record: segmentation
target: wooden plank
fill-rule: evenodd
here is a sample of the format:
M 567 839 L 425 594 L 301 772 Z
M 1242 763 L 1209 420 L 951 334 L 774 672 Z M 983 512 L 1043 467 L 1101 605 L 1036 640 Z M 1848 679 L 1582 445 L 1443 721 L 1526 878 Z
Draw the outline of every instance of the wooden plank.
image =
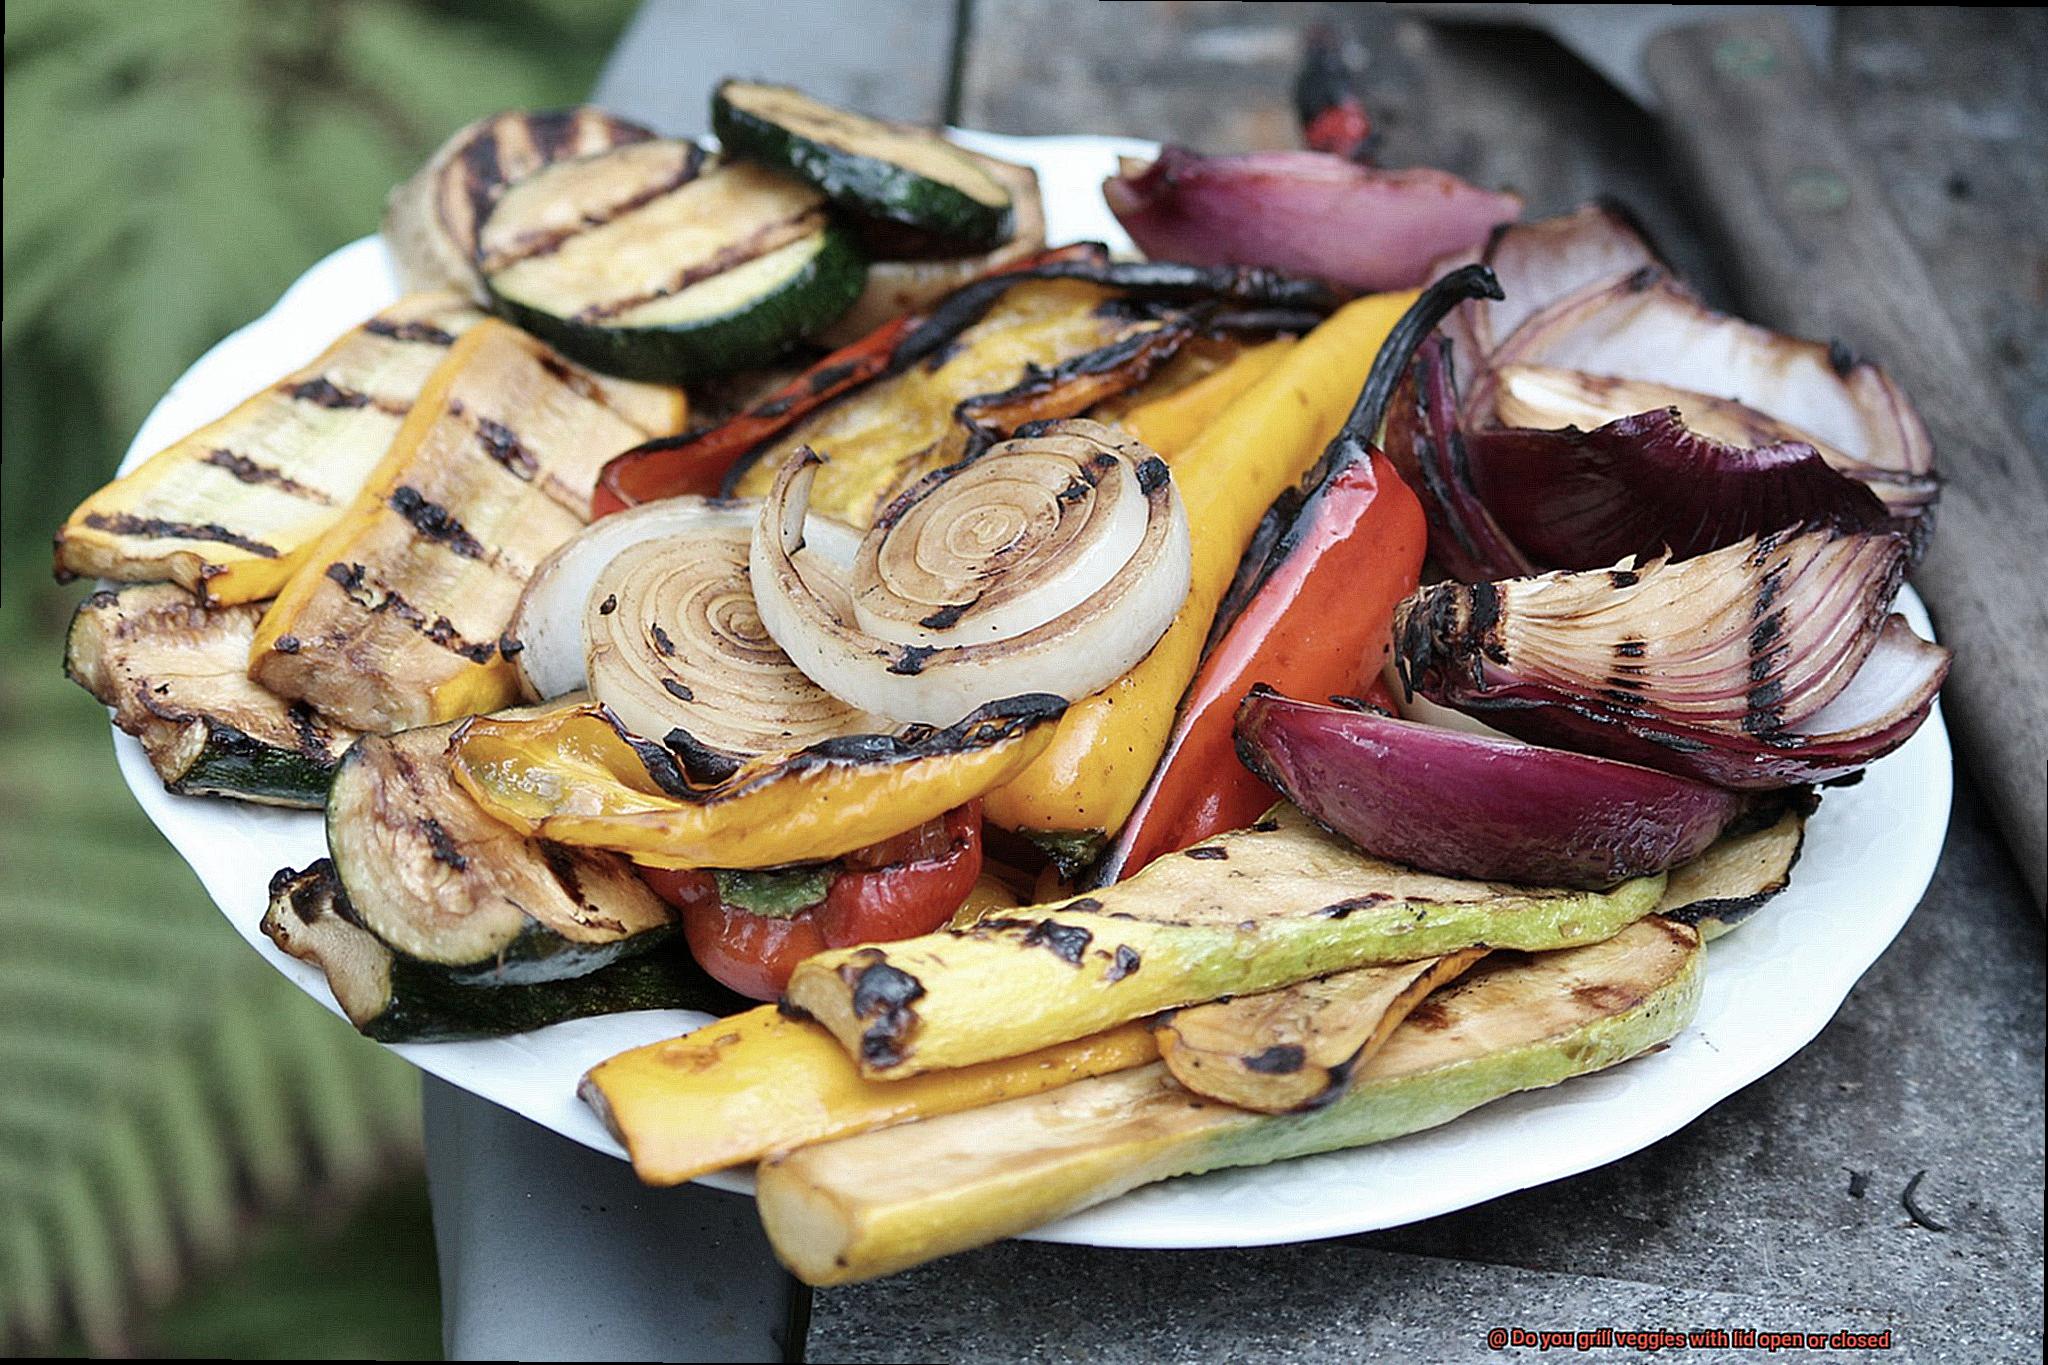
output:
M 952 69 L 957 12 L 953 0 L 784 0 L 774 5 L 735 5 L 724 0 L 645 0 L 608 61 L 592 97 L 597 104 L 675 135 L 697 135 L 707 130 L 710 91 L 727 76 L 757 77 L 795 85 L 818 97 L 884 117 L 932 124 L 944 119 Z

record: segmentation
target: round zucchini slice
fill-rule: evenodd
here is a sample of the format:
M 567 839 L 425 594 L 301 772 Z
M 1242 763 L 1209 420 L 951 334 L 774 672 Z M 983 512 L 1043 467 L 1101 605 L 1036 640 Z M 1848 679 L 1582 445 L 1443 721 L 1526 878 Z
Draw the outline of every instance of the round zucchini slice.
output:
M 828 326 L 851 306 L 866 284 L 867 262 L 848 234 L 830 222 L 820 193 L 779 173 L 744 163 L 723 161 L 668 188 L 638 197 L 576 230 L 563 232 L 564 201 L 601 202 L 597 161 L 654 161 L 641 146 L 562 166 L 513 187 L 494 210 L 485 228 L 483 269 L 495 310 L 565 354 L 595 369 L 630 379 L 680 383 L 759 366 Z
M 642 882 L 623 858 L 558 847 L 525 837 L 486 814 L 451 778 L 445 751 L 455 724 L 360 738 L 342 759 L 328 796 L 327 833 L 330 857 L 356 923 L 401 957 L 437 968 L 453 983 L 487 987 L 522 986 L 583 976 L 659 943 L 672 932 L 674 913 Z
M 931 130 L 879 120 L 826 105 L 789 87 L 729 80 L 714 91 L 711 122 L 727 153 L 784 169 L 817 187 L 837 204 L 874 217 L 947 238 L 965 249 L 993 248 L 1011 236 L 1011 192 L 975 158 Z

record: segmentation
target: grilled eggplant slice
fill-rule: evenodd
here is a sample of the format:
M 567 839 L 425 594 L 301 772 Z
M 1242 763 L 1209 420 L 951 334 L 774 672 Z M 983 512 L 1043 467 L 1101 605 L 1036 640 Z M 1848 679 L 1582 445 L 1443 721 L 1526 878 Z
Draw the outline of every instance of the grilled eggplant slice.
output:
M 1664 889 L 1663 874 L 1627 881 L 1607 893 L 1514 887 L 1424 874 L 1364 855 L 1287 806 L 1254 826 L 1157 861 L 1136 877 L 1081 897 L 982 919 L 972 926 L 892 943 L 820 953 L 797 966 L 784 998 L 829 1028 L 870 1077 L 890 1078 L 1016 1055 L 1170 1008 L 1271 989 L 1357 967 L 1421 960 L 1481 944 L 1544 951 L 1605 938 L 1652 911 Z
M 1696 927 L 1709 943 L 1744 922 L 1789 884 L 1791 871 L 1801 852 L 1806 822 L 1818 800 L 1809 793 L 1767 822 L 1733 827 L 1693 861 L 1671 870 L 1658 914 Z
M 1189 1091 L 1242 1108 L 1274 1114 L 1315 1108 L 1339 1098 L 1358 1067 L 1367 1062 L 1422 999 L 1484 957 L 1490 950 L 1482 946 L 1418 962 L 1361 968 L 1269 992 L 1184 1009 L 1165 1018 L 1156 1030 L 1162 1058 L 1175 1079 Z
M 673 928 L 673 912 L 618 855 L 562 848 L 523 836 L 485 814 L 451 779 L 446 753 L 452 725 L 361 738 L 346 754 L 335 776 L 326 809 L 329 853 L 352 908 L 351 918 L 395 951 L 470 986 L 521 985 L 581 976 L 659 943 Z
M 518 1033 L 577 1018 L 652 1009 L 690 1009 L 725 1015 L 745 1004 L 705 975 L 683 950 L 659 950 L 631 957 L 574 979 L 488 987 L 462 983 L 441 968 L 400 955 L 359 924 L 329 860 L 321 858 L 302 872 L 285 869 L 272 878 L 270 903 L 261 927 L 280 949 L 321 969 L 345 1015 L 366 1036 L 385 1043 L 447 1041 Z
M 114 712 L 115 724 L 138 739 L 167 789 L 181 794 L 224 796 L 272 805 L 317 808 L 324 804 L 329 778 L 354 734 L 328 722 L 303 703 L 289 703 L 252 683 L 245 673 L 249 651 L 263 607 L 255 603 L 209 610 L 178 585 L 160 582 L 95 592 L 78 607 L 67 638 L 66 674 Z
M 702 152 L 692 143 L 667 140 L 643 143 L 540 171 L 503 195 L 483 227 L 480 266 L 497 310 L 584 364 L 621 376 L 679 384 L 768 363 L 803 337 L 814 336 L 853 305 L 865 283 L 866 263 L 849 234 L 829 221 L 817 191 L 767 169 L 732 160 L 702 167 Z
M 852 392 L 751 452 L 728 479 L 727 493 L 763 497 L 777 472 L 798 447 L 807 445 L 829 456 L 812 488 L 812 509 L 864 529 L 895 492 L 1012 432 L 1024 421 L 1076 415 L 1113 394 L 1141 383 L 1196 331 L 1188 314 L 1169 308 L 1125 307 L 1116 288 L 1080 280 L 1025 280 L 1006 290 L 982 317 L 928 357 Z
M 480 227 L 508 186 L 550 164 L 652 139 L 655 135 L 646 128 L 587 105 L 560 110 L 535 112 L 511 111 L 476 120 L 454 133 L 414 175 L 394 189 L 387 202 L 382 232 L 407 289 L 456 288 L 483 304 L 489 300 L 475 263 Z
M 618 1054 L 587 1073 L 578 1091 L 627 1149 L 639 1177 L 650 1185 L 670 1185 L 792 1148 L 1034 1093 L 1080 1079 L 1139 1066 L 1156 1059 L 1158 1050 L 1144 1026 L 1133 1025 L 1022 1057 L 900 1082 L 874 1082 L 863 1079 L 829 1033 L 763 1005 L 694 1033 Z
M 872 259 L 865 287 L 852 307 L 819 336 L 823 343 L 836 347 L 851 344 L 899 316 L 924 311 L 957 288 L 977 277 L 1013 267 L 1045 249 L 1045 218 L 1036 172 L 1028 167 L 961 150 L 1006 187 L 1012 198 L 1012 219 L 1007 239 L 991 250 L 963 255 L 920 255 L 902 259 Z
M 1688 927 L 1650 918 L 1596 944 L 1540 954 L 1498 953 L 1415 1010 L 1335 1102 L 1303 1114 L 1263 1115 L 1202 1099 L 1179 1087 L 1162 1064 L 1085 1080 L 1032 1096 L 798 1150 L 762 1163 L 756 1191 L 763 1224 L 781 1261 L 806 1282 L 823 1285 L 869 1278 L 1013 1235 L 1161 1179 L 1375 1143 L 1436 1126 L 1500 1097 L 1612 1066 L 1666 1042 L 1690 1022 L 1703 980 L 1698 936 Z
M 389 448 L 410 408 L 459 335 L 481 316 L 455 293 L 411 295 L 345 334 L 313 361 L 94 493 L 74 511 L 56 536 L 56 566 L 60 577 L 94 576 L 129 582 L 175 581 L 214 606 L 260 601 L 278 592 L 344 510 Z
M 343 520 L 327 532 L 263 618 L 251 653 L 250 673 L 261 685 L 363 730 L 386 732 L 496 709 L 517 700 L 517 680 L 498 643 L 531 571 L 588 520 L 590 491 L 605 459 L 681 422 L 680 392 L 595 377 L 505 323 L 485 320 L 459 341 Z
M 1010 235 L 1011 192 L 985 165 L 932 130 L 880 120 L 827 105 L 788 87 L 727 79 L 713 92 L 711 123 L 727 152 L 785 170 L 819 189 L 836 204 L 874 218 L 953 241 L 965 248 L 993 248 Z

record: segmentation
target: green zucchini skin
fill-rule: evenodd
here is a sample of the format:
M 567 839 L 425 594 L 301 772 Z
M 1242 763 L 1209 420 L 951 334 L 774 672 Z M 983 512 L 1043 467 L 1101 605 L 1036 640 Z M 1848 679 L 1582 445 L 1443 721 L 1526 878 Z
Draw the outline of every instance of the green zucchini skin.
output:
M 836 204 L 876 218 L 940 236 L 966 249 L 990 249 L 1009 239 L 1012 223 L 1012 205 L 986 203 L 957 188 L 885 159 L 807 136 L 742 105 L 747 92 L 766 92 L 812 104 L 856 133 L 864 126 L 896 135 L 921 135 L 943 144 L 938 133 L 892 125 L 820 104 L 786 88 L 729 80 L 717 87 L 712 100 L 712 126 L 726 152 L 786 170 L 816 187 Z
M 510 1035 L 576 1019 L 653 1009 L 691 1009 L 722 1016 L 750 1005 L 707 977 L 683 949 L 634 956 L 577 979 L 492 988 L 469 987 L 422 964 L 394 958 L 391 992 L 386 1008 L 359 1031 L 379 1042 L 430 1042 Z
M 183 795 L 224 797 L 294 808 L 320 809 L 341 754 L 353 736 L 304 705 L 272 695 L 250 683 L 245 672 L 263 603 L 207 607 L 174 583 L 145 583 L 94 592 L 77 607 L 67 638 L 65 674 L 113 710 L 116 726 L 137 738 L 167 790 Z
M 183 795 L 231 797 L 286 807 L 317 809 L 323 807 L 336 765 L 323 757 L 262 743 L 233 726 L 208 717 L 204 743 L 184 773 L 165 782 L 167 790 Z
M 498 292 L 490 279 L 494 311 L 579 363 L 623 378 L 660 383 L 691 382 L 767 365 L 800 341 L 827 328 L 851 307 L 865 286 L 869 264 L 844 228 L 827 224 L 820 247 L 809 262 L 770 293 L 750 300 L 744 307 L 687 324 L 652 326 L 612 326 L 567 318 Z
M 329 853 L 350 919 L 402 958 L 430 965 L 448 982 L 483 988 L 523 987 L 586 976 L 656 947 L 675 936 L 675 915 L 617 855 L 569 849 L 527 838 L 493 820 L 452 780 L 444 754 L 453 724 L 361 738 L 343 757 L 329 792 L 326 821 Z
M 263 929 L 282 950 L 321 969 L 348 1019 L 366 1036 L 385 1043 L 448 1041 L 508 1035 L 578 1018 L 649 1009 L 692 1009 L 723 1015 L 750 1005 L 711 980 L 680 947 L 635 956 L 574 979 L 518 985 L 480 985 L 446 969 L 398 954 L 359 923 L 329 859 L 320 859 L 299 873 L 286 868 L 274 877 Z

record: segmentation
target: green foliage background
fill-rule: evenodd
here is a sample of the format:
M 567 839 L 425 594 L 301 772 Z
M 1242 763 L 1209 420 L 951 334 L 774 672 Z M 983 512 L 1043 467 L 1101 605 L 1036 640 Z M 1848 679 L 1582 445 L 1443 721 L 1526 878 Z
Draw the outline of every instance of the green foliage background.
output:
M 621 0 L 9 0 L 5 44 L 4 422 L 0 430 L 0 820 L 0 1349 L 246 1356 L 420 1357 L 438 1349 L 437 1294 L 419 1162 L 414 1074 L 297 993 L 241 944 L 131 802 L 113 764 L 103 711 L 60 678 L 61 629 L 82 589 L 49 582 L 48 536 L 76 500 L 105 479 L 152 402 L 207 346 L 266 307 L 313 260 L 376 226 L 384 192 L 461 122 L 499 108 L 567 104 L 585 96 L 632 6 Z

